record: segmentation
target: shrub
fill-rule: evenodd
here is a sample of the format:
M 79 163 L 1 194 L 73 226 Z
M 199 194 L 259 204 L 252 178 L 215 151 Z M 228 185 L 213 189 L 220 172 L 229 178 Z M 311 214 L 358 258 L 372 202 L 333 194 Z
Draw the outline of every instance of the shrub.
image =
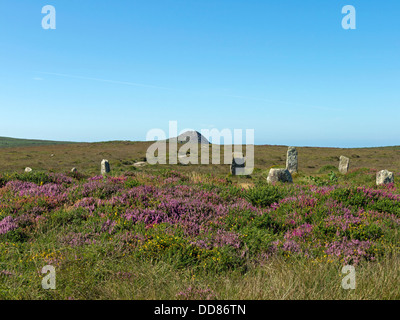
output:
M 124 184 L 125 186 L 125 188 L 130 189 L 135 188 L 133 187 L 137 187 L 143 184 L 138 181 L 139 180 L 129 178 L 129 179 L 126 180 Z
M 246 200 L 248 200 L 252 205 L 262 207 L 268 207 L 272 204 L 278 202 L 285 197 L 286 193 L 283 189 L 276 186 L 268 185 L 262 186 L 257 186 L 253 188 L 250 188 L 244 196 Z
M 331 171 L 327 178 L 320 177 L 316 177 L 310 176 L 309 178 L 315 185 L 319 187 L 328 186 L 335 184 L 338 182 L 338 178 L 335 172 Z
M 51 182 L 53 182 L 53 180 L 50 176 L 50 175 L 44 172 L 38 171 L 34 171 L 30 172 L 25 172 L 21 174 L 19 173 L 14 173 L 11 178 L 10 180 L 18 180 L 26 182 L 30 182 L 40 185 L 38 184 L 43 184 Z

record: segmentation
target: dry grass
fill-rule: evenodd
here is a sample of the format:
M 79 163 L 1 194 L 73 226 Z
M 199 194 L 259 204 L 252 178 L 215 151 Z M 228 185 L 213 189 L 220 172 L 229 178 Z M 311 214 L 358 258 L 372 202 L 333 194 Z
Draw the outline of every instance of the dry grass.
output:
M 346 300 L 353 299 L 357 300 L 372 299 L 400 299 L 400 294 L 398 287 L 400 280 L 400 257 L 396 256 L 377 263 L 366 263 L 356 268 L 356 288 L 352 290 L 346 290 L 342 288 L 341 283 L 345 275 L 341 273 L 341 266 L 329 263 L 314 263 L 304 260 L 292 261 L 288 262 L 278 257 L 269 261 L 262 267 L 252 268 L 244 275 L 237 272 L 217 276 L 206 274 L 195 277 L 190 269 L 178 271 L 173 269 L 167 264 L 160 262 L 155 264 L 131 262 L 126 262 L 125 268 L 130 271 L 134 270 L 134 276 L 129 281 L 112 279 L 102 282 L 89 294 L 92 299 L 176 299 L 178 293 L 190 287 L 202 289 L 209 288 L 215 293 L 217 299 L 250 300 L 322 300 Z
M 2 172 L 21 171 L 28 167 L 38 170 L 65 172 L 76 166 L 80 172 L 90 174 L 99 173 L 101 159 L 109 159 L 113 171 L 124 171 L 135 170 L 133 163 L 145 160 L 147 148 L 153 143 L 149 142 L 121 142 L 87 143 L 41 146 L 4 148 L 0 149 L 0 167 Z M 350 168 L 358 168 L 385 169 L 400 172 L 400 147 L 345 149 L 329 148 L 299 147 L 298 151 L 299 155 L 299 171 L 303 174 L 318 174 L 320 169 L 325 166 L 330 165 L 337 167 L 340 155 L 348 156 L 351 161 Z M 287 146 L 273 146 L 265 145 L 263 146 L 255 146 L 255 173 L 268 169 L 273 166 L 285 166 Z M 163 169 L 178 169 L 183 172 L 209 173 L 224 176 L 229 175 L 229 165 L 224 164 L 216 165 L 204 165 L 200 164 L 187 166 L 177 165 L 159 165 L 143 167 L 137 170 L 149 171 Z M 223 148 L 221 148 L 221 160 L 223 160 Z

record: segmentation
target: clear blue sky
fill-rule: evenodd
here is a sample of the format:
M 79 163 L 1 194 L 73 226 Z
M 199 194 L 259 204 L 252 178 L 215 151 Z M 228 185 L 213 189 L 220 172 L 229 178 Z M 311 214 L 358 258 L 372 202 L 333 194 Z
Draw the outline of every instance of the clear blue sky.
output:
M 255 129 L 255 144 L 280 144 L 300 146 L 331 146 L 352 147 L 390 145 L 400 145 L 400 0 L 350 0 L 346 1 L 296 0 L 121 0 L 114 1 L 90 0 L 0 0 L 0 97 L 1 119 L 0 136 L 77 141 L 144 140 L 148 130 L 155 128 L 168 130 L 168 120 L 177 120 L 179 129 L 191 128 L 199 131 L 203 128 Z M 342 30 L 342 7 L 349 4 L 355 6 L 357 13 L 357 30 Z M 56 8 L 56 30 L 43 30 L 41 8 L 48 3 Z

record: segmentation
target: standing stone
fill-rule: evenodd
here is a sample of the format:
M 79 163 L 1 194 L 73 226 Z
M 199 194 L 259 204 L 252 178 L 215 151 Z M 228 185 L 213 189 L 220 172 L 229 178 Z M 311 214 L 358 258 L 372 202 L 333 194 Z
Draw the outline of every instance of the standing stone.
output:
M 103 175 L 110 172 L 110 168 L 109 161 L 105 159 L 103 159 L 101 163 L 101 174 Z
M 239 175 L 239 173 L 243 173 L 240 175 L 243 175 L 245 166 L 245 158 L 244 158 L 242 153 L 234 153 L 233 156 L 232 163 L 230 167 L 231 173 L 234 176 Z
M 72 174 L 73 173 L 76 173 L 77 171 L 77 169 L 75 167 L 71 169 Z
M 350 159 L 344 156 L 340 156 L 340 160 L 338 170 L 339 168 L 339 172 L 343 174 L 347 174 L 349 167 Z
M 291 174 L 288 169 L 270 169 L 267 179 L 268 184 L 269 183 L 282 182 L 286 183 L 291 183 L 293 182 Z
M 387 170 L 382 170 L 378 172 L 377 173 L 376 180 L 376 184 L 379 185 L 394 183 L 394 173 Z
M 290 174 L 299 172 L 298 171 L 298 153 L 295 147 L 289 147 L 287 153 L 286 168 L 290 173 Z
M 32 169 L 30 167 L 26 167 L 25 170 L 25 172 L 32 172 Z

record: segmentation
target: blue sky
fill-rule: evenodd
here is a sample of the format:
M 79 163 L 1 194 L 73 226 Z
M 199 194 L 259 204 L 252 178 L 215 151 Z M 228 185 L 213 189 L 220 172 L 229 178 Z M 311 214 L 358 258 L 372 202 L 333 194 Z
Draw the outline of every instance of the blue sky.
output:
M 367 0 L 330 1 L 312 0 L 146 0 L 140 1 L 62 0 L 0 0 L 0 97 L 1 119 L 0 136 L 74 141 L 145 140 L 147 131 L 154 128 L 168 129 L 168 121 L 178 120 L 178 129 L 191 128 L 199 131 L 204 128 L 255 129 L 255 144 L 281 144 L 299 146 L 329 146 L 350 147 L 400 145 L 400 0 L 371 1 Z M 357 9 L 357 30 L 344 30 L 341 25 L 342 7 L 351 4 Z M 42 7 L 49 4 L 56 8 L 56 30 L 42 30 Z

